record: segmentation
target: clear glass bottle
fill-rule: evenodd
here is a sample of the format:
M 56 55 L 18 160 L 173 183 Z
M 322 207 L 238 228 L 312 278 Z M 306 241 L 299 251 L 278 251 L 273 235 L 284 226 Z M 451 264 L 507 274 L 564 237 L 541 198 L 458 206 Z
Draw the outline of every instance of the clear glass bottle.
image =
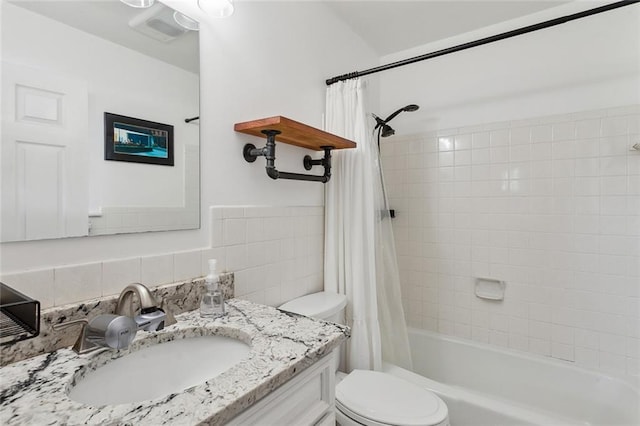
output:
M 215 259 L 211 259 L 208 261 L 209 265 L 209 273 L 205 279 L 205 290 L 201 300 L 200 309 L 200 317 L 215 318 L 225 315 L 224 297 L 220 287 L 220 278 L 216 270 L 216 265 L 217 263 Z

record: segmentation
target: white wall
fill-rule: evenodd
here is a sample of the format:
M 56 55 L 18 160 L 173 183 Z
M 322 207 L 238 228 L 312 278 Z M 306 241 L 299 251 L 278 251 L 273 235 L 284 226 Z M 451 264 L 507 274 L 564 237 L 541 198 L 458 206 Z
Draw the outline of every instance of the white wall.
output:
M 202 105 L 202 180 L 207 183 L 203 190 L 203 205 L 225 204 L 234 205 L 301 205 L 318 206 L 323 204 L 323 184 L 281 180 L 274 181 L 266 176 L 264 159 L 260 158 L 253 164 L 246 163 L 241 154 L 245 142 L 263 147 L 265 140 L 233 132 L 233 123 L 280 115 L 320 128 L 324 111 L 325 79 L 355 67 L 365 67 L 378 59 L 343 23 L 335 18 L 323 5 L 316 2 L 238 2 L 232 19 L 208 21 L 202 30 L 202 94 L 208 98 Z M 307 153 L 318 158 L 320 154 L 282 144 L 277 146 L 276 166 L 279 170 L 307 173 L 302 166 L 302 157 Z M 311 173 L 320 174 L 320 169 L 316 168 Z
M 396 232 L 407 318 L 411 325 L 502 346 L 536 353 L 617 374 L 638 375 L 640 304 L 640 235 L 639 153 L 629 148 L 640 139 L 640 6 L 634 5 L 557 27 L 390 71 L 381 76 L 381 104 L 390 111 L 409 103 L 420 104 L 420 111 L 401 115 L 392 125 L 401 136 L 384 140 L 382 150 L 392 207 L 398 212 L 393 226 Z M 504 302 L 488 302 L 474 296 L 474 279 L 480 277 L 506 280 L 507 289 Z M 545 19 L 530 19 L 497 26 L 478 33 L 419 49 L 424 53 Z M 414 51 L 383 59 L 387 62 L 419 53 Z M 586 1 L 580 7 L 594 6 Z
M 222 20 L 206 17 L 197 10 L 195 2 L 180 2 L 176 7 L 206 21 L 202 23 L 201 36 L 201 192 L 202 229 L 194 231 L 166 232 L 2 244 L 2 271 L 7 272 L 136 256 L 174 252 L 209 246 L 208 205 L 230 205 L 321 206 L 323 202 L 323 185 L 311 182 L 272 181 L 264 172 L 264 159 L 259 159 L 253 164 L 245 163 L 241 154 L 243 144 L 250 142 L 260 146 L 264 143 L 261 139 L 237 134 L 233 131 L 233 123 L 276 115 L 282 115 L 318 127 L 322 126 L 326 78 L 353 68 L 362 68 L 377 60 L 376 56 L 352 31 L 339 21 L 322 4 L 281 2 L 239 2 L 232 18 Z M 302 149 L 278 145 L 276 167 L 286 171 L 300 171 L 303 156 L 309 152 Z
M 397 135 L 409 134 L 430 129 L 438 129 L 570 112 L 635 104 L 640 101 L 640 5 L 636 4 L 523 35 L 380 73 L 382 115 L 410 103 L 420 104 L 421 110 L 400 116 L 392 122 Z M 579 1 L 459 36 L 384 57 L 380 61 L 387 63 L 453 46 L 598 6 L 597 2 Z

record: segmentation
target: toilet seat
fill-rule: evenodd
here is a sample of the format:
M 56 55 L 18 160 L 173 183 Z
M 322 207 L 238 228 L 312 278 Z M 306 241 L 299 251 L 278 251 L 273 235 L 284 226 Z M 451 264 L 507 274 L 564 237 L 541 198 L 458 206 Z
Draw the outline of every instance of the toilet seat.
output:
M 341 381 L 336 387 L 336 407 L 347 417 L 363 425 L 372 426 L 425 426 L 448 425 L 448 411 L 444 402 L 433 393 L 412 383 L 388 374 L 380 372 L 363 370 L 354 370 Z

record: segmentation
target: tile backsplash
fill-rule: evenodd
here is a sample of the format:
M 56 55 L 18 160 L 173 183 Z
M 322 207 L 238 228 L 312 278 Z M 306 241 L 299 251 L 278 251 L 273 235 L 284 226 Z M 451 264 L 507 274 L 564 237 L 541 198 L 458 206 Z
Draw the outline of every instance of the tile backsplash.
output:
M 390 202 L 397 214 L 394 225 L 406 313 L 409 325 L 483 342 L 544 355 L 617 374 L 639 375 L 640 354 L 640 151 L 631 148 L 640 141 L 640 106 L 625 107 L 435 131 L 386 141 L 380 146 Z M 502 302 L 484 300 L 474 296 L 474 280 L 479 277 L 506 280 L 506 296 Z
M 2 274 L 1 280 L 12 287 L 41 302 L 42 308 L 49 308 L 106 296 L 117 295 L 127 285 L 133 282 L 140 282 L 151 287 L 201 277 L 206 273 L 206 263 L 209 258 L 217 256 L 218 250 L 199 249 L 190 251 L 121 259 L 112 259 L 92 263 L 62 266 L 30 271 L 22 271 Z
M 226 268 L 235 274 L 235 296 L 258 303 L 277 306 L 296 297 L 323 290 L 324 228 L 324 207 L 318 207 L 212 207 L 212 250 L 220 250 L 219 258 L 224 258 Z
M 2 272 L 0 280 L 31 297 L 40 301 L 43 309 L 119 294 L 124 287 L 133 282 L 140 282 L 151 287 L 188 280 L 206 275 L 208 271 L 208 259 L 218 259 L 218 270 L 235 272 L 236 297 L 276 306 L 291 299 L 323 288 L 323 253 L 324 207 L 272 207 L 258 206 L 222 207 L 215 206 L 210 208 L 211 232 L 211 247 L 179 252 L 119 259 L 106 259 L 102 261 L 84 264 L 55 266 L 38 270 Z
M 80 302 L 42 309 L 40 319 L 40 333 L 36 337 L 6 345 L 0 346 L 0 362 L 1 366 L 66 347 L 72 346 L 79 336 L 80 327 L 66 327 L 59 330 L 53 330 L 54 325 L 76 320 L 92 318 L 102 314 L 115 314 L 118 300 L 118 295 L 94 298 Z M 191 311 L 198 308 L 204 288 L 204 279 L 196 279 L 150 288 L 151 293 L 162 309 L 170 315 L 175 316 L 184 312 Z M 226 299 L 234 297 L 234 278 L 232 273 L 222 273 L 221 278 L 221 289 Z M 138 311 L 139 307 L 138 299 L 134 297 L 131 307 L 134 311 Z

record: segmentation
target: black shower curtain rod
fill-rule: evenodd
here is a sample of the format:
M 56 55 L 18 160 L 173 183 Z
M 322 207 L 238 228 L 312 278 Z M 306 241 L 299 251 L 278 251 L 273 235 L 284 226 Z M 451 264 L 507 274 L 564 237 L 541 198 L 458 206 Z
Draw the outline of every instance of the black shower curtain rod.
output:
M 452 47 L 384 65 L 361 71 L 357 71 L 327 79 L 325 84 L 328 86 L 338 82 L 387 70 L 460 51 L 520 35 L 561 24 L 586 17 L 640 2 L 640 0 L 628 0 L 617 2 L 558 18 L 553 19 L 536 24 L 509 31 Z

